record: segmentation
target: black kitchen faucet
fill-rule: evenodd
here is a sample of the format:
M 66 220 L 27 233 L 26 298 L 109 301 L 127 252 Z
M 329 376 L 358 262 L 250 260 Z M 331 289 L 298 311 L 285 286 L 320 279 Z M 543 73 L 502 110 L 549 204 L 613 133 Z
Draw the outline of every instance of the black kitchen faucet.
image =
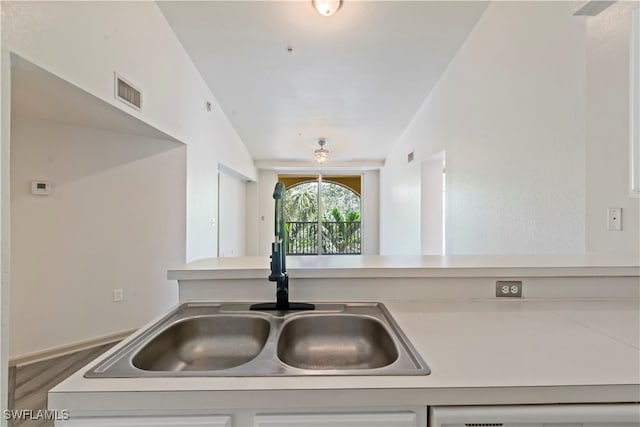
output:
M 265 303 L 255 304 L 251 306 L 251 310 L 315 310 L 314 304 L 289 302 L 289 279 L 286 267 L 286 235 L 283 206 L 285 195 L 285 188 L 283 183 L 279 182 L 275 186 L 273 197 L 275 201 L 275 237 L 272 246 L 271 263 L 270 261 L 271 272 L 268 277 L 269 281 L 276 282 L 276 303 Z

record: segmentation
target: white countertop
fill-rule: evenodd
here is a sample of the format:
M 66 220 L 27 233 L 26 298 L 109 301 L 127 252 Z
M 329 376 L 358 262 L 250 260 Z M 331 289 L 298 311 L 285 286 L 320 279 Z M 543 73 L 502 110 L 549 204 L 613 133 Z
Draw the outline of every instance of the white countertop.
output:
M 365 255 L 343 256 L 287 256 L 287 269 L 291 278 L 362 278 L 417 277 L 505 277 L 516 274 L 531 277 L 551 277 L 636 276 L 640 275 L 640 258 L 632 255 L 598 254 L 587 254 L 583 255 L 502 255 L 480 256 L 476 255 L 434 256 L 383 256 Z M 269 269 L 269 256 L 262 257 L 208 258 L 171 268 L 168 273 L 168 279 L 175 280 L 240 279 L 255 279 L 267 277 Z
M 186 408 L 196 408 L 213 399 L 221 406 L 252 407 L 258 405 L 252 392 L 296 392 L 292 396 L 299 403 L 332 405 L 343 401 L 350 390 L 354 392 L 350 399 L 381 399 L 389 404 L 422 404 L 535 403 L 640 401 L 640 302 L 636 299 L 613 300 L 564 300 L 392 301 L 385 304 L 405 333 L 433 371 L 429 376 L 401 376 L 194 378 L 84 379 L 85 368 L 53 389 L 49 395 L 52 408 L 81 408 L 87 405 L 115 408 L 135 407 L 144 401 L 145 407 L 162 406 L 164 399 L 157 399 L 157 392 L 165 392 L 175 402 L 182 401 Z M 246 392 L 246 400 L 230 392 Z M 261 403 L 267 404 L 268 398 L 260 395 Z M 338 388 L 342 393 L 330 393 Z

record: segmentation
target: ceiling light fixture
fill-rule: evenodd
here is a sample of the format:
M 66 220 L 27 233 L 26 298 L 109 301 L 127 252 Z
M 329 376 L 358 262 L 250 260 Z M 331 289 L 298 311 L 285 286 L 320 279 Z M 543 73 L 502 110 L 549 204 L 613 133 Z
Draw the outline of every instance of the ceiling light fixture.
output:
M 316 162 L 322 165 L 324 163 L 328 160 L 329 156 L 329 151 L 323 147 L 326 143 L 326 140 L 322 139 L 319 139 L 318 142 L 320 148 L 315 150 L 314 153 L 314 158 Z
M 330 16 L 334 14 L 341 6 L 343 0 L 312 0 L 312 4 L 319 13 L 324 16 Z

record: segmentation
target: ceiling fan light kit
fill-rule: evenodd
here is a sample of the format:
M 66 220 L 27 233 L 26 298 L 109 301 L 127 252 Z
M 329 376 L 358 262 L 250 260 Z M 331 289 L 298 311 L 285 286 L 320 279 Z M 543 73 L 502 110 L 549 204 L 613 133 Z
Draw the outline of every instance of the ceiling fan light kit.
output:
M 325 163 L 328 160 L 329 156 L 329 150 L 325 149 L 324 146 L 326 144 L 326 140 L 322 139 L 319 139 L 318 142 L 320 148 L 315 150 L 314 153 L 314 158 L 317 163 L 321 165 Z
M 312 0 L 312 4 L 319 13 L 324 16 L 330 16 L 334 14 L 340 8 L 342 4 L 342 0 Z

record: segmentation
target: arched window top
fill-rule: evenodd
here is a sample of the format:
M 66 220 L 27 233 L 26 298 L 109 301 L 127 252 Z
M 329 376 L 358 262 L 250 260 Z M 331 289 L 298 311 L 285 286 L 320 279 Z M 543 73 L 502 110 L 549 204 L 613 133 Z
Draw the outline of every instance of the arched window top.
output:
M 332 183 L 340 185 L 354 192 L 359 196 L 361 196 L 361 176 L 351 176 L 347 175 L 343 176 L 328 176 L 322 175 L 322 181 L 326 183 Z M 318 175 L 309 176 L 287 175 L 279 175 L 278 180 L 284 184 L 287 189 L 303 183 L 316 182 L 318 181 Z

